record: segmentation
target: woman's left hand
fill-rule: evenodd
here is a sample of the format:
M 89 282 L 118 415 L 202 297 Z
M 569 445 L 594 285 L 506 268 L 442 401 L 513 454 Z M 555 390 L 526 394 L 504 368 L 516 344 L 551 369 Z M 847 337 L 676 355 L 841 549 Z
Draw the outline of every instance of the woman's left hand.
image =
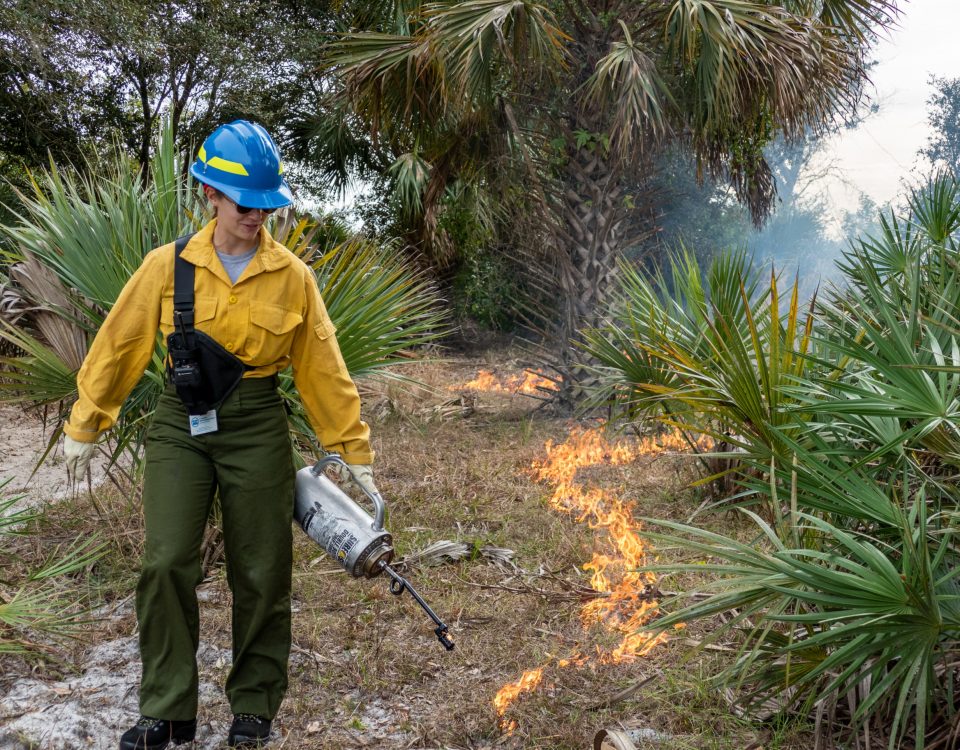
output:
M 342 482 L 358 485 L 372 495 L 378 495 L 380 494 L 374 482 L 372 469 L 370 465 L 354 464 L 345 464 L 337 467 L 338 475 Z

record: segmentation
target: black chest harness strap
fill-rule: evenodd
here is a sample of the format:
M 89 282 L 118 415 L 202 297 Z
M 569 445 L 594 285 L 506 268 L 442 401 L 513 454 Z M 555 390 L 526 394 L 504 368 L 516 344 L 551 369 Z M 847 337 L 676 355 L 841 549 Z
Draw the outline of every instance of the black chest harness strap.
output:
M 174 331 L 167 338 L 167 378 L 175 387 L 179 397 L 191 415 L 201 415 L 218 408 L 237 386 L 247 370 L 252 369 L 220 345 L 216 340 L 194 328 L 195 320 L 194 290 L 195 266 L 181 258 L 181 254 L 193 234 L 178 238 L 175 244 L 173 317 Z

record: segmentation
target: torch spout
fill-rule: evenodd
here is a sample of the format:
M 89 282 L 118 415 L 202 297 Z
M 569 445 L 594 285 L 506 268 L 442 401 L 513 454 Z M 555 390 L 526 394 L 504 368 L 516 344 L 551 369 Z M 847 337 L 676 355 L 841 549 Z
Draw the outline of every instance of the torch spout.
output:
M 390 567 L 384 560 L 378 564 L 390 577 L 390 592 L 398 597 L 406 589 L 416 601 L 422 607 L 437 626 L 434 632 L 440 642 L 447 651 L 453 650 L 455 645 L 448 635 L 448 626 L 443 622 L 410 584 L 410 583 Z

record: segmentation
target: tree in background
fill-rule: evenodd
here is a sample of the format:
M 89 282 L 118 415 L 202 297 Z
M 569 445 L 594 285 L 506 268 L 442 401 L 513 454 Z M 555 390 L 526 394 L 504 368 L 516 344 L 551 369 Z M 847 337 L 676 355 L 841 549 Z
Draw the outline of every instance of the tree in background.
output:
M 960 178 L 960 78 L 948 78 L 931 75 L 929 81 L 935 92 L 927 99 L 928 113 L 927 121 L 933 131 L 925 147 L 920 150 L 920 154 L 927 157 L 936 167 L 949 169 L 955 177 Z
M 855 108 L 864 75 L 864 57 L 875 28 L 889 24 L 897 9 L 891 0 L 836 0 L 780 3 L 734 0 L 676 0 L 667 3 L 591 2 L 538 3 L 527 0 L 471 0 L 467 2 L 399 3 L 331 45 L 326 59 L 343 122 L 361 126 L 371 143 L 394 154 L 410 199 L 421 206 L 426 230 L 433 226 L 448 185 L 468 178 L 499 197 L 504 179 L 525 185 L 527 208 L 536 212 L 540 235 L 533 244 L 549 249 L 549 269 L 559 290 L 560 308 L 554 320 L 555 363 L 573 389 L 586 372 L 580 350 L 569 345 L 581 327 L 597 322 L 597 306 L 612 286 L 619 254 L 638 240 L 630 219 L 638 201 L 628 190 L 666 144 L 678 144 L 695 159 L 698 171 L 725 181 L 758 223 L 772 210 L 776 188 L 762 148 L 779 135 L 791 138 L 822 130 L 835 114 Z M 328 125 L 322 135 L 346 132 Z M 334 146 L 347 142 L 327 137 Z
M 288 0 L 83 0 L 67 4 L 51 0 L 11 0 L 0 11 L 0 166 L 35 168 L 48 164 L 48 154 L 58 163 L 84 167 L 86 157 L 112 153 L 113 140 L 119 140 L 145 171 L 148 167 L 162 116 L 168 117 L 181 148 L 198 139 L 223 122 L 240 117 L 255 120 L 282 136 L 285 116 L 311 94 L 304 75 L 304 57 L 312 57 L 311 38 L 303 29 L 324 29 L 332 12 L 327 6 Z
M 649 174 L 663 145 L 673 143 L 691 154 L 699 178 L 713 176 L 759 219 L 769 210 L 774 190 L 761 148 L 771 137 L 817 123 L 856 100 L 864 50 L 874 27 L 887 23 L 895 10 L 893 0 L 792 1 L 784 14 L 769 0 L 678 0 L 668 3 L 614 3 L 601 9 L 587 0 L 564 4 L 483 0 L 427 6 L 414 0 L 328 4 L 297 0 L 81 0 L 73 2 L 10 0 L 0 13 L 0 172 L 26 195 L 31 192 L 27 171 L 55 162 L 84 168 L 119 141 L 145 171 L 161 113 L 170 116 L 180 150 L 215 125 L 238 116 L 258 120 L 276 133 L 300 185 L 319 197 L 358 176 L 374 185 L 373 205 L 383 228 L 423 254 L 433 269 L 462 298 L 463 307 L 496 324 L 505 300 L 518 297 L 515 281 L 528 265 L 536 268 L 520 290 L 564 305 L 548 312 L 559 366 L 576 375 L 579 355 L 564 344 L 592 311 L 616 271 L 612 258 L 650 234 L 658 212 L 638 179 Z M 340 40 L 322 56 L 318 50 L 332 37 Z M 0 195 L 5 205 L 16 206 L 16 193 Z

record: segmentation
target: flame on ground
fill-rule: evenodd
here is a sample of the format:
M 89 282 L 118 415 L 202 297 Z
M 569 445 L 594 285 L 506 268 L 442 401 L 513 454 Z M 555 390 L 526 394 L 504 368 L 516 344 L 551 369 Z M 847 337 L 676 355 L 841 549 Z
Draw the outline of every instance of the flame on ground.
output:
M 632 462 L 641 455 L 656 455 L 688 446 L 681 436 L 673 435 L 645 439 L 633 443 L 625 441 L 612 442 L 598 429 L 576 428 L 563 444 L 546 443 L 546 460 L 533 464 L 534 478 L 553 484 L 554 490 L 549 502 L 556 510 L 569 513 L 592 528 L 606 532 L 605 550 L 594 554 L 593 558 L 582 567 L 591 574 L 591 588 L 608 595 L 591 600 L 581 609 L 581 619 L 585 626 L 596 623 L 622 635 L 621 643 L 609 653 L 600 653 L 597 657 L 601 663 L 628 662 L 649 652 L 663 637 L 643 633 L 642 628 L 657 611 L 657 603 L 649 594 L 655 578 L 652 574 L 637 571 L 647 563 L 647 550 L 638 535 L 640 524 L 635 521 L 636 509 L 634 502 L 623 500 L 608 490 L 584 487 L 574 481 L 579 469 L 594 465 L 621 466 Z
M 649 551 L 638 536 L 640 525 L 635 519 L 636 504 L 603 489 L 585 487 L 575 482 L 577 470 L 596 465 L 623 466 L 642 456 L 653 456 L 690 449 L 690 443 L 679 433 L 633 441 L 609 442 L 600 429 L 575 428 L 563 443 L 548 442 L 545 447 L 546 459 L 532 465 L 533 476 L 539 481 L 551 484 L 554 490 L 548 502 L 555 510 L 569 514 L 594 529 L 605 531 L 604 550 L 595 552 L 592 559 L 582 567 L 591 574 L 591 587 L 601 595 L 584 605 L 580 614 L 584 628 L 597 624 L 621 636 L 619 644 L 609 651 L 599 649 L 592 657 L 579 654 L 556 661 L 557 666 L 581 665 L 591 659 L 601 664 L 626 663 L 646 655 L 666 638 L 666 633 L 652 634 L 642 629 L 658 612 L 658 603 L 653 597 L 654 575 L 637 571 L 646 564 Z M 518 681 L 504 686 L 493 699 L 499 716 L 503 716 L 509 705 L 523 693 L 534 691 L 541 682 L 544 666 L 525 672 Z M 510 724 L 501 724 L 505 731 L 512 732 Z
M 522 376 L 514 375 L 503 378 L 499 378 L 490 371 L 481 369 L 476 378 L 460 386 L 452 386 L 450 390 L 471 390 L 488 392 L 532 395 L 545 391 L 555 391 L 560 390 L 557 382 L 547 377 L 539 370 L 526 370 Z
M 499 717 L 503 715 L 510 704 L 522 693 L 532 691 L 541 683 L 543 675 L 543 667 L 526 671 L 517 681 L 508 684 L 499 690 L 493 701 Z

